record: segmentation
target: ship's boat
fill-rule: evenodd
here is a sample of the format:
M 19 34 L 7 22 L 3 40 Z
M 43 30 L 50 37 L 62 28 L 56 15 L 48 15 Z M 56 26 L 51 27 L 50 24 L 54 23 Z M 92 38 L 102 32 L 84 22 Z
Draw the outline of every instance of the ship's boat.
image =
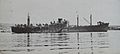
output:
M 30 23 L 30 17 L 28 14 L 27 25 L 26 24 L 22 25 L 24 24 L 18 25 L 20 24 L 13 26 L 11 26 L 11 29 L 13 33 L 56 33 L 61 32 L 63 28 L 67 26 L 67 22 L 64 18 L 64 21 L 62 18 L 58 18 L 58 20 L 56 23 L 55 21 L 50 23 L 51 24 L 41 24 L 43 25 L 39 24 L 36 24 L 36 26 L 34 26 L 31 24 Z

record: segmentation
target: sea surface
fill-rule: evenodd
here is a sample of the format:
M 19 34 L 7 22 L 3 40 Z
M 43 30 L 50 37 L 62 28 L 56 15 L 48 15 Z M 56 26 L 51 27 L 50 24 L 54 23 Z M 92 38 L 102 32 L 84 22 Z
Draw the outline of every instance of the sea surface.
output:
M 116 30 L 111 30 L 107 32 L 81 32 L 65 33 L 33 33 L 19 34 L 13 33 L 7 30 L 7 32 L 4 31 L 0 32 L 0 54 L 120 54 L 120 31 L 118 30 L 114 31 Z

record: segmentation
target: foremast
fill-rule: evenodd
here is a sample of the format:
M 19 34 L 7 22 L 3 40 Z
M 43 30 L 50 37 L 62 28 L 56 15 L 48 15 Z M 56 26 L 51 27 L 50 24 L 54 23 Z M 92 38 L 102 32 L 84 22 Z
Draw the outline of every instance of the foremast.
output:
M 27 26 L 30 26 L 30 17 L 28 12 L 27 24 Z

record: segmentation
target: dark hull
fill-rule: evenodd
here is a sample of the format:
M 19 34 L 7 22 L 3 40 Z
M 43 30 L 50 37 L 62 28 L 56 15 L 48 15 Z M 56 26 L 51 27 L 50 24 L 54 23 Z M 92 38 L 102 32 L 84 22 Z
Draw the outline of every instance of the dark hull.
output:
M 13 33 L 57 33 L 61 32 L 62 29 L 61 28 L 57 29 L 41 29 L 38 27 L 33 28 L 29 27 L 21 28 L 23 27 L 11 27 Z
M 41 29 L 38 27 L 32 27 L 34 28 L 30 27 L 23 27 L 25 28 L 19 27 L 10 27 L 12 28 L 12 32 L 17 33 L 53 33 L 66 32 L 107 32 L 108 30 L 108 24 L 104 25 L 99 25 L 85 26 L 72 27 L 62 28 L 41 28 Z
M 55 20 L 53 24 L 52 22 L 49 24 L 42 24 L 44 25 L 38 24 L 40 25 L 36 24 L 36 26 L 32 26 L 34 25 L 28 23 L 28 25 L 21 25 L 23 24 L 19 25 L 19 24 L 11 27 L 12 32 L 15 33 L 57 33 L 61 32 L 63 28 L 67 26 L 67 21 L 65 19 L 64 21 L 60 18 L 58 18 L 58 20 L 55 24 Z M 28 21 L 29 23 L 29 20 Z
M 108 24 L 104 24 L 106 25 L 96 25 L 88 26 L 84 26 L 72 27 L 67 28 L 62 31 L 65 32 L 107 32 L 108 30 Z

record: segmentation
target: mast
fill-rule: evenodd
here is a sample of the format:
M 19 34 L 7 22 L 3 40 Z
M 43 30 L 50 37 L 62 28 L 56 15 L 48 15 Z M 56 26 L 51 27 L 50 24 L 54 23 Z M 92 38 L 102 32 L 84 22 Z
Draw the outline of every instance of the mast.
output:
M 28 12 L 28 14 L 27 24 L 29 27 L 30 23 L 30 17 Z
M 77 26 L 79 26 L 79 15 L 77 15 Z
M 77 28 L 79 25 L 79 15 L 77 13 Z M 75 12 L 78 13 L 78 11 Z
M 90 14 L 90 27 L 92 24 L 92 14 Z

